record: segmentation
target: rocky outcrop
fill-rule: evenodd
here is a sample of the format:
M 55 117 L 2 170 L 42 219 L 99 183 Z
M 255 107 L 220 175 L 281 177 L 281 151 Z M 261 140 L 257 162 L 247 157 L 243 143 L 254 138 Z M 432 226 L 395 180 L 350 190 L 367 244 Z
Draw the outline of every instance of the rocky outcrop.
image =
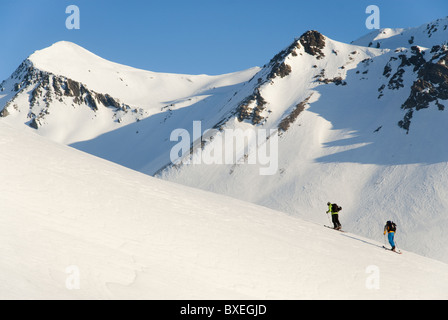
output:
M 284 62 L 283 62 L 276 65 L 275 66 L 268 77 L 269 79 L 273 79 L 277 77 L 278 76 L 282 78 L 283 78 L 289 75 L 292 71 L 291 66 L 287 64 Z
M 416 72 L 426 61 L 424 58 L 424 53 L 418 46 L 412 46 L 410 52 L 410 57 L 405 53 L 398 54 L 398 56 L 391 57 L 389 61 L 384 68 L 383 75 L 384 76 L 389 79 L 388 88 L 391 90 L 398 90 L 404 87 L 403 79 L 405 72 L 405 67 L 413 67 L 413 72 Z M 391 64 L 395 61 L 399 61 L 397 60 L 401 61 L 400 64 L 393 75 L 392 74 L 393 69 Z
M 0 112 L 0 117 L 10 116 L 11 108 L 17 109 L 15 101 L 19 95 L 29 92 L 29 100 L 28 125 L 36 129 L 42 124 L 45 117 L 50 113 L 51 103 L 56 100 L 67 104 L 78 105 L 80 106 L 85 105 L 91 108 L 94 112 L 98 111 L 100 107 L 111 108 L 117 111 L 122 111 L 126 113 L 131 111 L 131 107 L 106 93 L 98 93 L 90 89 L 85 85 L 72 79 L 36 69 L 30 61 L 26 59 L 11 77 L 10 81 L 17 81 L 12 88 L 16 92 L 14 96 L 4 107 Z M 133 112 L 137 111 L 138 114 L 141 109 L 134 109 Z
M 296 106 L 292 112 L 286 117 L 281 121 L 278 127 L 279 133 L 284 132 L 288 130 L 292 123 L 294 123 L 301 113 L 305 110 L 306 106 L 309 102 L 312 96 L 312 93 L 310 96 L 303 101 L 296 105 Z
M 418 77 L 411 87 L 411 92 L 409 96 L 402 106 L 403 109 L 408 110 L 404 119 L 399 122 L 399 126 L 408 131 L 409 131 L 411 120 L 414 112 L 425 108 L 429 108 L 433 101 L 439 110 L 444 110 L 445 106 L 442 101 L 448 101 L 448 46 L 442 46 L 433 47 L 431 51 L 433 55 L 431 59 L 427 62 L 421 63 L 418 69 Z
M 272 80 L 279 76 L 279 77 L 283 78 L 289 75 L 292 71 L 291 66 L 285 62 L 286 58 L 290 55 L 297 56 L 297 49 L 301 48 L 300 41 L 294 41 L 289 47 L 283 50 L 273 57 L 269 63 L 266 67 L 270 69 L 270 72 L 268 73 L 267 80 Z
M 308 31 L 301 36 L 299 40 L 300 44 L 304 47 L 305 52 L 311 55 L 316 57 L 316 59 L 323 59 L 325 56 L 324 52 L 322 51 L 325 47 L 325 38 L 322 34 L 317 31 L 313 30 L 309 31 Z
M 260 114 L 264 111 L 266 103 L 265 99 L 261 95 L 260 90 L 256 88 L 255 93 L 245 99 L 238 107 L 237 112 L 238 120 L 241 122 L 245 120 L 249 120 L 253 125 L 260 124 L 265 118 Z
M 236 113 L 237 118 L 240 122 L 245 121 L 250 121 L 253 125 L 261 124 L 265 121 L 270 112 L 269 110 L 266 110 L 267 101 L 262 97 L 261 90 L 262 86 L 268 83 L 273 83 L 276 78 L 285 78 L 293 72 L 292 67 L 287 63 L 288 58 L 295 57 L 302 55 L 304 51 L 318 59 L 323 59 L 325 56 L 324 51 L 326 38 L 317 31 L 312 30 L 306 32 L 299 38 L 295 40 L 292 44 L 272 58 L 270 62 L 264 66 L 263 71 L 259 73 L 253 93 L 245 99 L 238 105 Z M 309 99 L 309 98 L 302 103 L 298 104 L 289 117 L 285 118 L 280 127 L 285 131 L 289 128 L 289 123 L 293 122 L 301 112 Z M 326 84 L 333 83 L 337 85 L 346 85 L 347 83 L 340 77 L 329 79 L 322 77 L 315 81 L 321 82 Z M 302 48 L 304 49 L 301 53 L 297 51 Z
M 244 99 L 238 106 L 236 110 L 236 116 L 239 122 L 248 121 L 255 125 L 260 124 L 266 119 L 262 114 L 266 109 L 267 101 L 261 96 L 261 87 L 267 83 L 272 83 L 277 78 L 284 78 L 291 74 L 292 70 L 291 66 L 286 63 L 287 57 L 291 56 L 295 57 L 298 56 L 297 50 L 301 48 L 300 40 L 295 40 L 291 45 L 274 56 L 268 64 L 264 66 L 262 71 L 256 76 L 249 81 L 249 83 L 253 82 L 252 80 L 257 79 L 252 94 Z

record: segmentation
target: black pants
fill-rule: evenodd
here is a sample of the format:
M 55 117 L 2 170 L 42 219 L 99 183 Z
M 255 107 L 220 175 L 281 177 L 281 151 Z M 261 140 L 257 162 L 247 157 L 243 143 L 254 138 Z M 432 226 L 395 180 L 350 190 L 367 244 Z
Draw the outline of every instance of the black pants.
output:
M 339 215 L 337 214 L 332 214 L 332 221 L 334 225 L 335 230 L 336 229 L 341 227 L 342 226 L 340 222 L 339 221 Z

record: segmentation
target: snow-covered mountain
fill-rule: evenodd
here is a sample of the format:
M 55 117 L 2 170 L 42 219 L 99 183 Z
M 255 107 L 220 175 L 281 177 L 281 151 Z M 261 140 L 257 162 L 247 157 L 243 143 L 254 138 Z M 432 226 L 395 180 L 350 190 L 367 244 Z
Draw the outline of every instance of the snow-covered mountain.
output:
M 347 233 L 343 234 L 263 207 L 153 178 L 45 139 L 25 127 L 15 128 L 0 121 L 1 166 L 0 177 L 0 220 L 0 299 L 298 299 L 448 299 L 447 264 L 406 252 L 401 255 L 384 250 L 381 243 Z
M 1 116 L 18 123 L 26 123 L 32 127 L 38 129 L 39 133 L 56 141 L 67 144 L 92 139 L 103 133 L 111 131 L 160 113 L 174 105 L 181 107 L 188 106 L 207 97 L 210 93 L 227 87 L 236 86 L 252 77 L 257 68 L 237 73 L 219 76 L 162 74 L 137 69 L 107 61 L 73 43 L 61 41 L 43 50 L 37 51 L 25 60 L 11 76 L 0 85 L 0 100 Z
M 417 28 L 376 31 L 348 45 L 328 38 L 317 31 L 307 31 L 262 67 L 222 76 L 197 76 L 162 74 L 138 70 L 106 61 L 71 43 L 62 42 L 34 54 L 26 60 L 12 76 L 0 85 L 0 108 L 4 122 L 32 125 L 42 135 L 138 171 L 180 183 L 262 205 L 321 224 L 328 223 L 325 213 L 327 201 L 338 202 L 343 208 L 341 219 L 345 229 L 372 239 L 382 240 L 382 227 L 387 220 L 395 220 L 399 227 L 398 242 L 404 249 L 448 262 L 448 251 L 445 244 L 448 239 L 448 186 L 447 110 L 448 92 L 448 17 Z M 260 176 L 260 165 L 243 164 L 256 150 L 246 148 L 255 143 L 251 139 L 238 151 L 240 163 L 227 165 L 191 164 L 173 165 L 169 155 L 176 143 L 169 139 L 174 129 L 185 129 L 194 137 L 193 121 L 201 121 L 201 130 L 215 129 L 213 136 L 191 142 L 191 158 L 218 149 L 221 136 L 226 129 L 263 129 L 278 136 L 278 159 L 276 175 Z
M 399 238 L 402 246 L 424 255 L 448 261 L 448 250 L 445 244 L 448 239 L 448 204 L 447 200 L 448 150 L 446 143 L 448 139 L 448 114 L 445 110 L 448 102 L 448 48 L 445 43 L 439 42 L 428 48 L 414 45 L 392 49 L 379 49 L 340 43 L 315 32 L 309 32 L 296 41 L 259 72 L 245 87 L 254 93 L 232 107 L 236 112 L 223 127 L 244 129 L 253 127 L 279 130 L 278 173 L 272 176 L 261 176 L 257 165 L 190 165 L 171 167 L 160 173 L 163 178 L 249 201 L 321 223 L 325 222 L 325 205 L 328 201 L 337 202 L 344 207 L 341 218 L 346 229 L 373 239 L 381 239 L 383 222 L 392 219 L 400 225 Z M 280 69 L 278 73 L 271 71 L 272 67 Z M 421 28 L 416 28 L 415 40 Z M 213 141 L 208 147 L 213 149 Z M 278 76 L 270 78 L 273 73 Z

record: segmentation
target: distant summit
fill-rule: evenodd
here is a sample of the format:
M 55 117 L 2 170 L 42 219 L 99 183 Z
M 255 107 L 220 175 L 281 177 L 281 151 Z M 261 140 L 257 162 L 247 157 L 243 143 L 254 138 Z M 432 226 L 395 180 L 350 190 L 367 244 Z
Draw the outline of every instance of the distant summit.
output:
M 376 30 L 357 40 L 352 42 L 352 44 L 357 45 L 377 48 L 394 49 L 402 47 L 409 47 L 413 45 L 417 45 L 422 47 L 429 48 L 436 44 L 442 44 L 448 42 L 448 17 L 439 19 L 416 28 L 394 28 L 396 29 L 387 28 Z

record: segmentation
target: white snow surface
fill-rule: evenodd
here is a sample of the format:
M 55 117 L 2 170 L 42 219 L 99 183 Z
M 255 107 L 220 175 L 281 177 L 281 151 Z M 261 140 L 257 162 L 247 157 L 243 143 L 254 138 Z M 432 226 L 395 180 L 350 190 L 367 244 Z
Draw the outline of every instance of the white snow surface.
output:
M 448 265 L 406 251 L 401 255 L 382 249 L 382 244 L 350 233 L 342 233 L 257 205 L 159 180 L 42 138 L 24 127 L 17 129 L 0 121 L 1 168 L 0 177 L 0 254 L 0 299 L 448 299 Z M 79 270 L 79 289 L 67 290 L 73 268 Z

